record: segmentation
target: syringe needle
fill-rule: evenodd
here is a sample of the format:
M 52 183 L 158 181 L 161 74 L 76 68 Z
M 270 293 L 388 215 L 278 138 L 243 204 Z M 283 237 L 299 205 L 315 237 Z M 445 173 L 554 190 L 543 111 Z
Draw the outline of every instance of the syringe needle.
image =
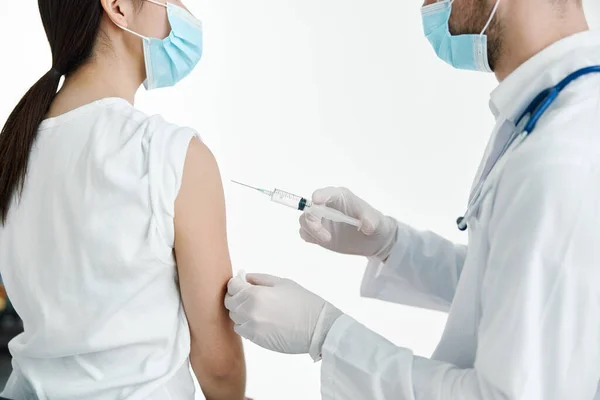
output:
M 244 186 L 260 192 L 264 194 L 270 195 L 273 193 L 267 190 L 251 186 L 234 180 L 231 180 L 232 182 L 242 186 Z
M 242 183 L 234 180 L 232 180 L 232 182 L 237 184 L 240 185 L 256 190 L 258 190 L 258 188 Z

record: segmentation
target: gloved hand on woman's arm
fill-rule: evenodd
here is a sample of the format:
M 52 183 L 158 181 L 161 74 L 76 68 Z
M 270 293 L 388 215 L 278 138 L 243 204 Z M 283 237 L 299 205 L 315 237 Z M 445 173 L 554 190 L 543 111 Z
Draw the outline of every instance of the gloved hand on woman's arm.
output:
M 321 350 L 328 333 L 335 322 L 343 313 L 331 304 L 291 280 L 263 274 L 247 274 L 245 280 L 243 275 L 238 275 L 229 281 L 225 304 L 235 325 L 234 329 L 241 336 L 266 349 L 287 354 L 309 354 L 317 362 L 321 357 Z

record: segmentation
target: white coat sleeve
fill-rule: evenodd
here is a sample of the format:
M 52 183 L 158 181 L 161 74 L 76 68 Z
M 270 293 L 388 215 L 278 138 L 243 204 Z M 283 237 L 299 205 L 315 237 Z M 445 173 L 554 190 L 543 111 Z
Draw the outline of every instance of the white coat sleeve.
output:
M 396 243 L 387 261 L 382 263 L 375 259 L 369 261 L 361 286 L 361 296 L 412 306 L 447 312 L 453 300 L 456 288 L 465 260 L 467 252 L 467 246 L 456 244 L 432 232 L 417 230 L 405 224 L 399 223 Z
M 322 391 L 324 400 L 541 400 L 594 399 L 600 377 L 600 282 L 600 190 L 596 183 L 600 181 L 600 168 L 583 165 L 560 165 L 556 165 L 516 171 L 499 184 L 488 229 L 490 255 L 481 290 L 481 319 L 477 334 L 477 347 L 473 368 L 459 368 L 451 364 L 414 356 L 409 350 L 397 347 L 345 315 L 336 321 L 323 346 Z

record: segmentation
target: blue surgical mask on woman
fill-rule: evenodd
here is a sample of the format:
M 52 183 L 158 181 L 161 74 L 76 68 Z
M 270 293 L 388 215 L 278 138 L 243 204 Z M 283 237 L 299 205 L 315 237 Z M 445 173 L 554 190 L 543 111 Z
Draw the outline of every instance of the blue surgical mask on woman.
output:
M 202 42 L 202 23 L 186 10 L 171 3 L 164 4 L 154 0 L 144 0 L 166 8 L 171 27 L 171 31 L 168 37 L 164 39 L 149 38 L 118 25 L 122 29 L 143 39 L 143 48 L 147 78 L 144 82 L 144 86 L 148 90 L 173 86 L 187 76 L 201 60 L 203 47 Z
M 488 41 L 485 33 L 491 22 L 498 8 L 500 0 L 497 0 L 496 4 L 485 26 L 480 34 L 451 35 L 449 28 L 449 21 L 452 10 L 452 6 L 453 0 L 444 0 L 422 7 L 422 16 L 425 35 L 436 52 L 437 56 L 450 65 L 458 69 L 470 70 L 486 72 L 492 72 L 488 59 Z

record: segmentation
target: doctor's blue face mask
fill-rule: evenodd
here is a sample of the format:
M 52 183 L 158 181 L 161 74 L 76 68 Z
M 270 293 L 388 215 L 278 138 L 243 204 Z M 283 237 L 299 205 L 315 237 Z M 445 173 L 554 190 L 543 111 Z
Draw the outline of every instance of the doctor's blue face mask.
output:
M 486 72 L 492 72 L 488 59 L 488 39 L 485 33 L 495 15 L 501 0 L 497 0 L 495 5 L 487 22 L 480 34 L 474 34 L 452 35 L 449 28 L 449 21 L 452 10 L 452 4 L 454 0 L 443 0 L 432 4 L 425 6 L 421 10 L 425 35 L 435 51 L 438 57 L 450 65 L 458 69 Z
M 139 37 L 143 40 L 143 47 L 147 77 L 144 83 L 145 88 L 149 90 L 173 86 L 187 76 L 201 60 L 203 47 L 202 23 L 186 10 L 171 3 L 165 4 L 155 0 L 144 0 L 159 6 L 165 7 L 171 27 L 170 35 L 164 39 L 159 39 L 146 37 L 121 26 L 120 28 Z

